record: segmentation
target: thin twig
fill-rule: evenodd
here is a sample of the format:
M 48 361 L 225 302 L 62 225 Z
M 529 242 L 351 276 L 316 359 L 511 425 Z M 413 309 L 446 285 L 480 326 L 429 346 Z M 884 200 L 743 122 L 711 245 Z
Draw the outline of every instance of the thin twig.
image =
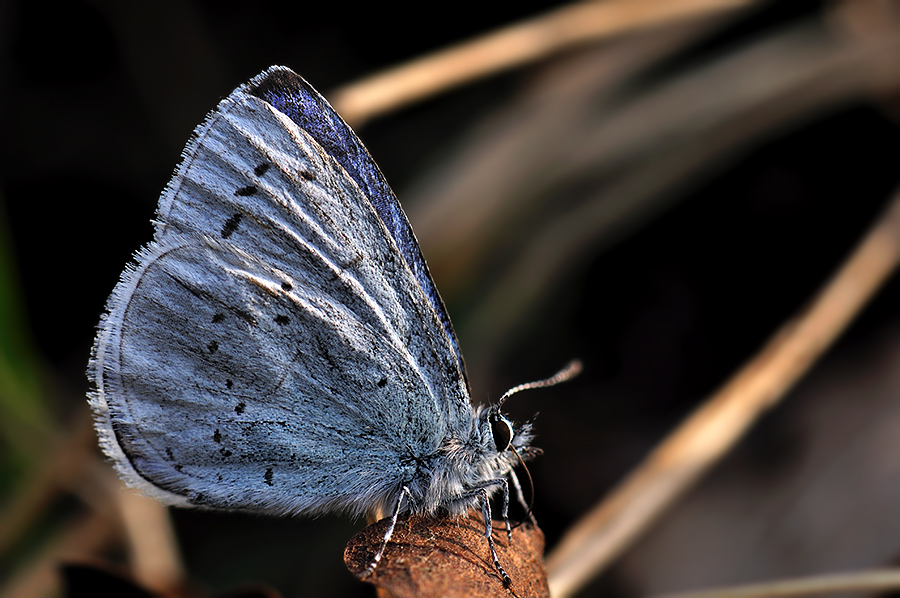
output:
M 558 598 L 570 595 L 603 568 L 648 527 L 707 470 L 731 448 L 760 415 L 776 404 L 844 329 L 895 268 L 900 258 L 900 196 L 898 192 L 886 211 L 846 262 L 806 310 L 783 326 L 757 355 L 671 435 L 606 499 L 570 530 L 547 560 L 551 594 Z
M 824 575 L 795 579 L 691 592 L 668 594 L 662 595 L 658 598 L 772 598 L 819 595 L 823 594 L 888 592 L 900 589 L 900 570 L 888 569 Z
M 749 5 L 754 0 L 614 0 L 614 1 L 577 3 L 415 60 L 341 88 L 329 94 L 330 101 L 346 121 L 356 126 L 374 117 L 470 81 L 543 58 L 586 42 L 726 10 L 732 10 Z

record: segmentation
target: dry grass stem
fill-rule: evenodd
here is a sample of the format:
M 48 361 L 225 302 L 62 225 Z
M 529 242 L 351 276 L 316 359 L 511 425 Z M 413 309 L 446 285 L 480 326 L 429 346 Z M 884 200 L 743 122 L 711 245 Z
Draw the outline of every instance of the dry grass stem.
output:
M 640 35 L 635 35 L 567 56 L 531 76 L 528 85 L 511 100 L 474 125 L 461 148 L 413 188 L 404 189 L 403 198 L 432 268 L 440 272 L 442 290 L 452 295 L 460 285 L 472 280 L 471 272 L 483 267 L 483 256 L 492 252 L 498 229 L 509 224 L 509 215 L 530 212 L 529 201 L 546 201 L 542 195 L 535 196 L 531 186 L 547 187 L 544 179 L 557 156 L 564 160 L 573 144 L 591 128 L 597 114 L 608 114 L 612 109 L 613 99 L 636 74 L 680 51 L 719 26 L 724 19 L 704 19 Z
M 36 474 L 29 485 L 4 512 L 0 524 L 0 549 L 10 550 L 37 522 L 66 491 L 77 497 L 90 509 L 77 526 L 62 531 L 60 538 L 42 549 L 0 595 L 25 595 L 25 588 L 44 587 L 48 593 L 57 581 L 56 570 L 62 556 L 99 552 L 121 537 L 123 531 L 128 543 L 134 577 L 147 587 L 156 590 L 167 590 L 178 586 L 185 579 L 177 543 L 166 508 L 151 499 L 126 491 L 107 463 L 100 459 L 93 448 L 96 439 L 90 420 L 86 419 L 75 425 L 76 431 L 58 446 L 42 471 Z M 116 512 L 122 525 L 114 524 Z
M 178 548 L 177 540 L 168 509 L 157 501 L 131 491 L 126 491 L 118 484 L 117 498 L 129 545 L 131 569 L 136 580 L 145 587 L 157 591 L 164 591 L 182 587 L 185 579 L 185 573 Z
M 662 595 L 658 598 L 784 598 L 796 596 L 832 595 L 842 593 L 878 593 L 900 590 L 900 570 L 889 569 L 824 575 L 811 577 L 692 592 L 669 594 Z
M 0 560 L 8 552 L 14 549 L 15 545 L 29 529 L 41 519 L 63 490 L 70 488 L 78 484 L 92 455 L 88 448 L 96 444 L 96 437 L 90 425 L 74 425 L 77 431 L 63 440 L 53 443 L 53 447 L 48 449 L 40 468 L 24 483 L 21 491 L 15 495 L 0 513 Z
M 52 596 L 59 595 L 59 585 L 58 567 L 61 562 L 74 561 L 83 561 L 86 555 L 97 554 L 120 536 L 121 531 L 115 521 L 115 517 L 103 517 L 96 514 L 90 514 L 73 523 L 55 537 L 54 543 L 46 548 L 43 555 L 10 579 L 0 590 L 0 596 L 7 598 L 33 598 L 37 596 Z
M 609 563 L 646 529 L 683 493 L 733 446 L 760 415 L 773 406 L 806 371 L 844 329 L 895 268 L 900 258 L 900 197 L 899 193 L 892 201 L 888 209 L 837 273 L 806 310 L 782 327 L 758 354 L 661 444 L 610 496 L 589 513 L 567 533 L 547 561 L 552 596 L 569 596 Z
M 565 181 L 608 173 L 606 184 L 593 196 L 540 222 L 540 229 L 501 276 L 496 276 L 486 299 L 464 325 L 461 337 L 479 339 L 468 352 L 470 362 L 486 363 L 503 339 L 511 339 L 517 324 L 540 305 L 583 255 L 592 255 L 618 241 L 679 198 L 685 188 L 722 167 L 740 151 L 777 131 L 870 93 L 890 79 L 900 82 L 900 68 L 895 58 L 900 52 L 900 30 L 863 40 L 830 32 L 817 24 L 803 24 L 766 39 L 636 99 L 586 131 L 584 145 L 553 163 L 560 165 L 507 201 L 519 212 L 539 194 Z M 467 242 L 476 246 L 483 241 L 467 237 Z
M 614 1 L 577 3 L 418 59 L 336 90 L 328 96 L 332 104 L 347 122 L 357 127 L 366 120 L 472 80 L 531 62 L 583 43 L 633 31 L 751 5 L 752 0 L 612 0 Z

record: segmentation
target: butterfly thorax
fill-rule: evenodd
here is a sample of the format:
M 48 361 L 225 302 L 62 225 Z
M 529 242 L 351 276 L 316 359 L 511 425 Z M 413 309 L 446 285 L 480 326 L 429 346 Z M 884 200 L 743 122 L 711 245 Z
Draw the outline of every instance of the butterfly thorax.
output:
M 501 487 L 502 483 L 490 484 L 496 480 L 505 479 L 510 471 L 518 462 L 512 448 L 525 458 L 532 456 L 534 450 L 530 446 L 532 436 L 530 423 L 515 426 L 508 445 L 498 446 L 490 420 L 491 408 L 478 407 L 472 414 L 472 423 L 466 437 L 448 435 L 434 453 L 420 460 L 410 479 L 403 480 L 399 487 L 406 486 L 410 492 L 410 499 L 402 511 L 432 515 L 447 514 L 453 516 L 463 515 L 476 505 L 483 487 L 492 495 Z

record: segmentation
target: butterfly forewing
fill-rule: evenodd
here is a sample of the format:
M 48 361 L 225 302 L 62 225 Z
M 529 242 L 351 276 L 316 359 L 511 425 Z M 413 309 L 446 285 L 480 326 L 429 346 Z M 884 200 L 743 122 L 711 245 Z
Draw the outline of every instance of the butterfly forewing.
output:
M 246 85 L 246 92 L 262 99 L 284 114 L 305 131 L 340 164 L 363 192 L 388 230 L 397 247 L 439 318 L 456 355 L 461 375 L 466 378 L 465 366 L 455 333 L 447 311 L 432 279 L 407 218 L 385 178 L 357 136 L 319 93 L 294 72 L 283 67 L 273 67 Z

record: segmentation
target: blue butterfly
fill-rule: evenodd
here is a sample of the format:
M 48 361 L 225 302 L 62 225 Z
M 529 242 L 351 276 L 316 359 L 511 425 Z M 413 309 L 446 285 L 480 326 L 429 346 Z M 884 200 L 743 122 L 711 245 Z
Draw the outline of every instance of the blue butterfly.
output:
M 101 445 L 126 483 L 168 504 L 303 515 L 338 511 L 358 515 L 378 509 L 392 514 L 390 528 L 368 571 L 375 569 L 400 513 L 461 515 L 480 504 L 495 567 L 507 585 L 510 580 L 497 559 L 491 535 L 489 496 L 500 490 L 505 518 L 513 465 L 536 454 L 530 424 L 516 425 L 500 413 L 499 406 L 473 407 L 458 341 L 404 212 L 366 148 L 320 94 L 288 68 L 273 66 L 226 97 L 195 131 L 176 172 L 159 200 L 153 241 L 139 251 L 111 295 L 96 338 L 88 374 L 95 388 L 89 396 Z

